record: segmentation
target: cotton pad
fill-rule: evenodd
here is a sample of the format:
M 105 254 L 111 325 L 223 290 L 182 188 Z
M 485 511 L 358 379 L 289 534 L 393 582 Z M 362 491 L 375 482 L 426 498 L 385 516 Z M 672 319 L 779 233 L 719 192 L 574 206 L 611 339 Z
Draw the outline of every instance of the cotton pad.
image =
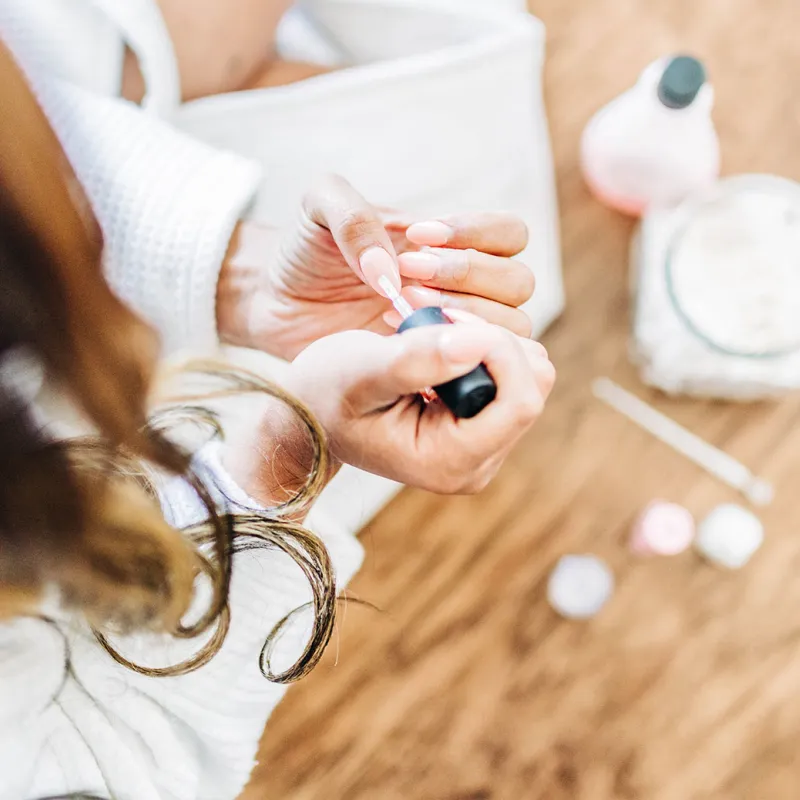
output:
M 736 504 L 723 504 L 712 510 L 699 526 L 696 542 L 697 549 L 710 561 L 720 566 L 735 570 L 745 565 L 762 544 L 764 536 L 763 524 L 752 512 Z
M 611 597 L 614 586 L 614 577 L 608 565 L 598 557 L 591 555 L 566 555 L 561 558 L 550 575 L 547 592 L 548 600 L 553 609 L 562 616 L 571 619 L 588 619 L 597 614 Z

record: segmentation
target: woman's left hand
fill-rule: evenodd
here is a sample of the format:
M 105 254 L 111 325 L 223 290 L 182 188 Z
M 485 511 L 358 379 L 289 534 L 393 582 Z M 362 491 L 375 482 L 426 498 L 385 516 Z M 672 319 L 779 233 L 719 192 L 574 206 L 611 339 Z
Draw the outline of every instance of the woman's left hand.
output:
M 389 334 L 400 321 L 381 292 L 377 279 L 383 275 L 399 287 L 402 279 L 402 294 L 414 308 L 435 305 L 472 312 L 525 338 L 531 336 L 531 320 L 518 307 L 532 296 L 535 281 L 529 267 L 513 258 L 527 246 L 527 227 L 517 216 L 501 213 L 466 214 L 426 221 L 374 208 L 343 179 L 332 175 L 307 194 L 298 222 L 288 234 L 242 222 L 221 272 L 217 296 L 217 320 L 222 341 L 257 348 L 290 360 L 315 340 L 340 331 L 360 329 Z

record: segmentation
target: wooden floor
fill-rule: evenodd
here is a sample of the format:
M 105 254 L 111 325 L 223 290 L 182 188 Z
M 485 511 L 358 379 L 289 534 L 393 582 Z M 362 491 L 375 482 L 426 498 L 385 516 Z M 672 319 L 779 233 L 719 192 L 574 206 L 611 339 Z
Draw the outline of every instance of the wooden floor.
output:
M 794 0 L 533 0 L 532 9 L 548 24 L 549 46 L 546 85 L 558 172 L 568 304 L 567 314 L 544 339 L 560 372 L 548 412 L 490 489 L 477 498 L 443 499 L 408 490 L 365 531 L 366 565 L 350 589 L 385 610 L 380 614 L 349 605 L 327 662 L 290 693 L 269 724 L 248 800 L 696 800 L 794 800 L 800 797 L 800 399 L 748 407 L 667 400 L 643 389 L 626 360 L 627 312 L 625 253 L 631 224 L 592 202 L 582 185 L 575 161 L 579 132 L 593 110 L 630 83 L 651 57 L 683 48 L 705 57 L 714 80 L 725 172 L 774 171 L 800 180 L 800 4 Z M 763 516 L 769 537 L 762 551 L 742 572 L 722 575 L 690 554 L 647 563 L 634 560 L 623 547 L 631 521 L 642 505 L 657 494 L 684 503 L 699 516 L 733 494 L 590 398 L 590 380 L 607 373 L 775 481 L 778 499 Z M 599 618 L 585 625 L 560 621 L 548 608 L 543 595 L 548 572 L 561 553 L 591 551 L 608 559 L 618 577 L 618 592 Z

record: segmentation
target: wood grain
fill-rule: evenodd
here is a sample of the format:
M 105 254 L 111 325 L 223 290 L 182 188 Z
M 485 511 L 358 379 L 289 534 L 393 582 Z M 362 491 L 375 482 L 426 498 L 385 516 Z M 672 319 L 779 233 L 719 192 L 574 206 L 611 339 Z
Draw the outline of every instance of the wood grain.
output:
M 765 171 L 800 179 L 800 6 L 796 0 L 534 0 L 532 9 L 548 25 L 547 95 L 559 184 L 568 311 L 544 340 L 559 370 L 559 382 L 544 419 L 513 455 L 497 481 L 480 497 L 445 499 L 407 490 L 363 534 L 368 560 L 350 590 L 384 609 L 381 614 L 348 605 L 329 659 L 307 681 L 292 690 L 269 724 L 247 800 L 700 800 L 796 800 L 800 795 L 800 399 L 742 407 L 710 402 L 671 401 L 643 389 L 627 361 L 626 248 L 632 224 L 592 202 L 582 184 L 576 161 L 579 133 L 593 110 L 630 84 L 650 58 L 678 49 L 703 56 L 714 80 L 725 172 Z M 636 511 L 654 495 L 674 499 L 700 515 L 734 494 L 590 398 L 589 381 L 602 373 L 613 377 L 777 483 L 777 502 L 763 515 L 768 537 L 764 548 L 744 571 L 723 575 L 689 553 L 669 560 L 635 561 L 623 546 Z M 570 624 L 555 617 L 543 600 L 547 574 L 561 553 L 586 551 L 606 557 L 618 575 L 618 592 L 600 617 L 587 624 Z

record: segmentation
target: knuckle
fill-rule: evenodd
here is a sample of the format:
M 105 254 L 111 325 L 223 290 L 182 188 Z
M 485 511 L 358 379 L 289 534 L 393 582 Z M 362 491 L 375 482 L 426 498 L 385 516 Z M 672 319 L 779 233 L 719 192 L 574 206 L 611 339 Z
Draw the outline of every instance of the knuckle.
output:
M 508 255 L 515 255 L 521 252 L 527 247 L 529 240 L 529 233 L 527 225 L 520 217 L 512 213 L 503 213 L 496 219 L 497 231 L 501 233 Z
M 491 454 L 481 447 L 482 452 L 464 453 L 458 461 L 449 465 L 449 469 L 445 470 L 443 476 L 443 482 L 446 488 L 445 493 L 451 495 L 473 495 L 483 491 L 497 473 L 502 463 L 493 450 Z
M 369 208 L 349 208 L 342 216 L 339 226 L 338 234 L 345 243 L 353 243 L 358 241 L 370 233 L 376 222 L 376 216 Z
M 465 479 L 461 476 L 454 476 L 446 480 L 447 489 L 446 494 L 451 495 L 459 495 L 464 494 Z
M 517 261 L 512 263 L 512 273 L 508 282 L 512 305 L 519 306 L 526 302 L 533 296 L 536 284 L 535 277 L 532 271 L 526 264 Z
M 464 495 L 476 495 L 483 491 L 490 481 L 490 478 L 481 476 L 472 478 L 463 485 L 459 494 Z
M 428 376 L 431 370 L 435 371 L 446 370 L 448 363 L 439 346 L 440 331 L 433 327 L 411 330 L 392 338 L 396 341 L 394 353 L 388 358 L 386 367 L 395 377 L 408 383 L 420 383 L 420 388 Z
M 510 329 L 516 334 L 525 339 L 529 339 L 532 337 L 533 329 L 532 321 L 526 313 L 521 311 L 515 311 L 513 318 L 513 322 Z
M 487 465 L 473 473 L 464 483 L 462 487 L 461 494 L 470 495 L 475 495 L 481 493 L 492 481 L 500 467 L 500 463 Z
M 542 343 L 531 338 L 531 345 L 536 355 L 545 360 L 549 360 L 549 356 L 547 350 Z
M 529 229 L 526 223 L 520 218 L 516 218 L 517 232 L 519 250 L 522 251 L 527 247 L 530 238 L 529 233 Z
M 428 488 L 429 490 L 442 495 L 451 495 L 458 494 L 461 481 L 459 477 L 449 472 L 438 475 Z
M 469 284 L 474 269 L 475 261 L 477 257 L 477 250 L 470 248 L 465 250 L 453 251 L 450 261 L 449 272 L 449 276 L 455 285 L 462 287 Z
M 523 364 L 525 356 L 524 345 L 519 340 L 520 338 L 515 331 L 509 327 L 503 326 L 497 326 L 498 343 L 507 348 L 511 349 L 516 357 Z M 517 321 L 517 316 L 526 316 L 522 312 L 514 310 L 514 320 L 516 324 L 522 324 Z
M 543 409 L 543 405 L 541 399 L 532 392 L 518 400 L 515 410 L 515 419 L 520 426 L 527 427 L 534 423 L 541 414 Z
M 463 459 L 449 463 L 445 468 L 441 470 L 436 480 L 436 492 L 445 495 L 458 495 L 471 494 L 478 490 L 479 478 L 481 471 L 481 466 L 471 468 Z
M 543 366 L 540 374 L 538 377 L 538 383 L 541 391 L 546 397 L 551 392 L 556 382 L 557 376 L 556 370 L 553 364 L 548 360 Z

